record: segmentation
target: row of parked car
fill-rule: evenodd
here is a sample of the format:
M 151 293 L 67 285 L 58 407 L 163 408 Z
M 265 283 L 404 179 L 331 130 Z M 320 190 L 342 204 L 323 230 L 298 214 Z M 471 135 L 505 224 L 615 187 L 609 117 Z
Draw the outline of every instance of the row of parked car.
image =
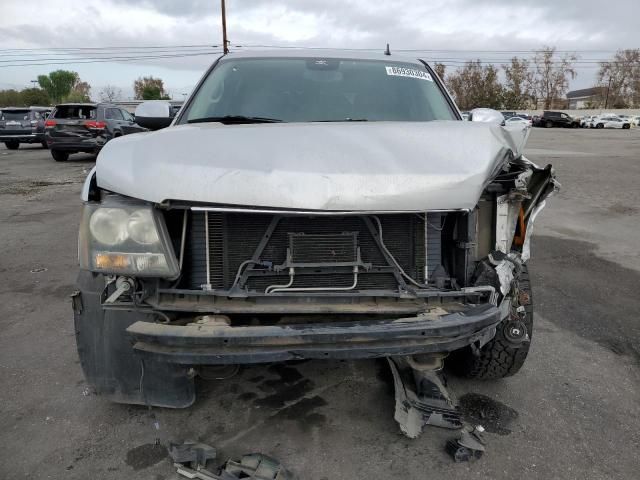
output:
M 601 114 L 603 115 L 587 116 L 580 118 L 580 128 L 612 128 L 627 129 L 640 126 L 640 116 L 633 116 L 613 114 Z
M 137 123 L 133 114 L 115 105 L 107 103 L 68 103 L 50 107 L 7 107 L 0 109 L 0 142 L 4 142 L 8 149 L 18 149 L 21 143 L 33 144 L 38 143 L 50 150 L 53 158 L 57 161 L 66 161 L 71 153 L 97 153 L 108 140 L 121 136 L 148 130 Z M 627 129 L 640 126 L 640 116 L 620 115 L 611 113 L 579 117 L 573 117 L 561 111 L 544 111 L 542 115 L 531 116 L 513 111 L 503 111 L 506 126 L 519 124 L 538 127 L 593 128 L 612 128 Z M 463 118 L 468 117 L 468 112 L 463 112 Z
M 573 117 L 564 112 L 558 111 L 544 111 L 542 115 L 537 115 L 531 116 L 524 113 L 518 113 L 514 111 L 501 111 L 504 118 L 504 125 L 514 125 L 518 124 L 546 128 L 558 127 L 569 128 L 607 128 L 630 129 L 630 128 L 640 126 L 640 116 L 636 116 L 608 113 L 596 115 L 577 117 Z M 462 112 L 464 120 L 469 119 L 469 112 Z
M 55 161 L 66 161 L 71 153 L 97 153 L 108 141 L 123 135 L 145 131 L 146 129 L 137 124 L 133 115 L 127 111 L 115 105 L 106 103 L 68 103 L 50 107 L 5 107 L 0 110 L 0 142 L 4 142 L 7 149 L 18 149 L 21 143 L 33 144 L 38 143 L 49 149 Z
M 573 128 L 610 128 L 629 129 L 640 125 L 640 116 L 636 116 L 608 113 L 578 117 L 573 117 L 561 111 L 544 111 L 542 115 L 538 116 L 536 115 L 531 117 L 525 114 L 521 114 L 514 112 L 502 112 L 506 125 L 512 122 L 527 121 L 533 126 L 548 128 L 556 127 Z

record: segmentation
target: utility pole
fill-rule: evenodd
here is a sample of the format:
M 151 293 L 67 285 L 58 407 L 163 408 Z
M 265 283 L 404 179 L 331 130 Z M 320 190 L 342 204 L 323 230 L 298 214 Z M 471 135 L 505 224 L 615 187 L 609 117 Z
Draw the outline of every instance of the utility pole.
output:
M 223 44 L 223 52 L 225 55 L 229 52 L 228 45 L 227 33 L 226 24 L 226 13 L 225 0 L 221 0 L 221 10 L 222 22 Z
M 605 111 L 608 107 L 608 100 L 610 88 L 611 86 L 612 78 L 610 75 L 609 80 L 606 94 L 604 110 L 605 108 Z

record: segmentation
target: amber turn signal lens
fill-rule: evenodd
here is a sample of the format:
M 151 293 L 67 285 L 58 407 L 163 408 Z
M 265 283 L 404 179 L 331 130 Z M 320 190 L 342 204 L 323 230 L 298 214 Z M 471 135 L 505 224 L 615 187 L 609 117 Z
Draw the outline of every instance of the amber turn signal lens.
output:
M 130 264 L 130 260 L 129 256 L 118 254 L 110 254 L 100 253 L 95 255 L 95 265 L 97 268 L 106 270 L 113 269 L 120 269 L 127 268 Z

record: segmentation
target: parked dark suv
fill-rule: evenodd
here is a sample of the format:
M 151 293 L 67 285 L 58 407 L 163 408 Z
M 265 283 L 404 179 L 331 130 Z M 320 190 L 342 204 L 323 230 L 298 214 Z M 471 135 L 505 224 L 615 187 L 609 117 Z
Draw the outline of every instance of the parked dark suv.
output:
M 0 109 L 0 142 L 4 142 L 7 148 L 14 150 L 19 148 L 20 143 L 40 143 L 44 148 L 48 148 L 44 137 L 44 120 L 51 111 L 50 107 L 9 107 Z
M 566 113 L 558 111 L 544 111 L 542 116 L 540 116 L 535 124 L 537 126 L 548 128 L 555 127 L 576 128 L 580 126 L 579 120 L 574 119 Z
M 125 110 L 111 104 L 78 103 L 57 105 L 45 123 L 46 133 L 46 141 L 53 157 L 57 161 L 67 161 L 69 154 L 80 152 L 97 154 L 106 143 L 113 138 L 128 134 L 146 131 L 146 129 L 138 125 L 132 115 Z

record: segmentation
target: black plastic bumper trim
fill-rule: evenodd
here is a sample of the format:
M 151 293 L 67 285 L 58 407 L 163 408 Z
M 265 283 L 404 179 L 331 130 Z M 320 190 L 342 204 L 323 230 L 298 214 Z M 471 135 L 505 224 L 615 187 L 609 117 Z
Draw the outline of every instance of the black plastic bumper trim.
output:
M 501 320 L 501 311 L 491 304 L 471 308 L 463 312 L 443 315 L 437 318 L 414 317 L 364 322 L 263 326 L 217 326 L 195 325 L 177 326 L 138 321 L 128 327 L 127 332 L 133 340 L 136 353 L 148 358 L 171 363 L 193 365 L 258 363 L 317 358 L 369 358 L 437 352 L 449 352 L 463 347 L 488 334 Z

